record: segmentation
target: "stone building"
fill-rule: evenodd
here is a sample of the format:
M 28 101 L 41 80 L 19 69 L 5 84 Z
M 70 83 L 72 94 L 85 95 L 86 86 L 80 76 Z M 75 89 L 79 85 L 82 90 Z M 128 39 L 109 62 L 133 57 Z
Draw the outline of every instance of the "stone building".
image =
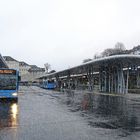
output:
M 6 64 L 7 62 L 8 67 L 11 68 L 19 70 L 19 61 L 18 61 L 10 56 L 3 56 L 3 59 L 4 57 Z
M 15 69 L 19 70 L 19 73 L 21 77 L 21 81 L 34 81 L 36 77 L 40 77 L 39 76 L 44 74 L 45 72 L 45 68 L 41 68 L 36 66 L 37 65 L 30 65 L 25 62 L 21 61 L 19 61 L 15 59 L 10 56 L 4 56 L 3 59 L 4 57 L 5 61 L 7 64 L 9 68 Z
M 28 71 L 28 74 L 23 75 L 22 77 L 22 81 L 28 81 L 33 82 L 31 81 L 36 81 L 36 77 L 37 78 L 45 74 L 45 68 L 41 68 L 36 66 L 37 65 L 30 65 L 30 67 Z
M 23 62 L 19 62 L 19 71 L 21 76 L 28 74 L 29 74 L 30 65 L 22 61 Z

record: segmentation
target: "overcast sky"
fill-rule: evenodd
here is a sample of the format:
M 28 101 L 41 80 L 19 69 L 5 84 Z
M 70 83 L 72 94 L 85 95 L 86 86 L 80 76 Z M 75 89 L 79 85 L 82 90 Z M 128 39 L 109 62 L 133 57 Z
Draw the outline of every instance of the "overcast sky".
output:
M 52 69 L 60 70 L 74 66 L 82 63 L 83 59 L 88 58 L 93 58 L 94 54 L 102 52 L 104 49 L 112 47 L 118 42 L 124 43 L 125 47 L 129 49 L 140 44 L 140 0 L 0 0 L 0 52 L 3 56 L 8 55 L 13 57 L 18 60 L 24 61 L 30 64 L 35 64 L 39 66 L 44 67 L 44 63 L 49 62 L 51 65 Z

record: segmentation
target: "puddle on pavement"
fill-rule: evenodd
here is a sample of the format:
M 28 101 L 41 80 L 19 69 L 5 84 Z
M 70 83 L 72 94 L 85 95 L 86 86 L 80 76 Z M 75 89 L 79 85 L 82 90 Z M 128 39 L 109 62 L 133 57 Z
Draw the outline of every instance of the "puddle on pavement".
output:
M 70 94 L 70 92 L 63 94 L 61 100 L 62 103 L 67 105 L 68 106 L 70 111 L 73 112 L 78 112 L 82 115 L 79 116 L 85 117 L 91 127 L 97 128 L 110 129 L 118 129 L 125 132 L 125 134 L 129 134 L 132 132 L 136 132 L 140 131 L 140 109 L 139 111 L 140 105 L 140 100 L 129 100 L 124 96 L 118 96 L 104 95 L 98 94 L 86 93 Z M 89 117 L 86 116 L 88 115 Z

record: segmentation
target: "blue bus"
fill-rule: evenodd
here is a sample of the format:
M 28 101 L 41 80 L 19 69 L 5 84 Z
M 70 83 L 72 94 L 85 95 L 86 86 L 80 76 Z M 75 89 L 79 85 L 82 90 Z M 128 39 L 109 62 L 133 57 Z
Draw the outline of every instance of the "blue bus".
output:
M 42 82 L 41 87 L 47 89 L 55 89 L 56 88 L 56 84 L 54 80 L 46 80 Z
M 18 89 L 19 83 L 18 85 L 19 77 L 19 72 L 16 70 L 12 69 L 0 68 L 0 99 L 8 99 L 17 100 L 18 98 Z

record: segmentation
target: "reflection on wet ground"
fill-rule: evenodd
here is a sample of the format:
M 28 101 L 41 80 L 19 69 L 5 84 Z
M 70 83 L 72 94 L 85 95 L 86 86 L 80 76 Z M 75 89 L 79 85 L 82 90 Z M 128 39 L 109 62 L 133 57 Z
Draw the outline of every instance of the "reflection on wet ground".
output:
M 18 124 L 18 103 L 16 102 L 7 101 L 3 100 L 5 101 L 0 100 L 0 129 L 4 128 L 5 127 L 16 127 Z
M 119 130 L 123 132 L 123 136 L 131 135 L 131 133 L 140 131 L 140 109 L 139 111 L 140 105 L 140 98 L 133 98 L 137 95 L 131 95 L 134 97 L 132 98 L 126 95 L 122 96 L 121 95 L 109 94 L 110 95 L 104 94 L 85 93 L 81 92 L 81 93 L 78 92 L 74 94 L 70 92 L 66 92 L 68 93 L 63 94 L 63 98 L 61 100 L 63 103 L 70 107 L 70 111 L 75 112 L 79 111 L 81 115 L 81 116 L 86 117 L 86 120 L 88 120 L 88 124 L 93 127 L 96 128 L 114 129 Z
M 135 140 L 139 140 L 140 134 L 140 95 L 133 94 L 123 95 L 107 94 L 91 93 L 83 91 L 74 91 L 60 92 L 47 90 L 36 87 L 22 87 L 19 94 L 19 98 L 18 103 L 14 102 L 10 102 L 0 101 L 0 139 L 5 140 L 27 140 L 25 139 L 34 140 L 39 140 L 37 139 L 46 140 L 73 140 L 78 139 L 85 140 L 102 140 L 115 139 L 126 140 L 130 139 Z

